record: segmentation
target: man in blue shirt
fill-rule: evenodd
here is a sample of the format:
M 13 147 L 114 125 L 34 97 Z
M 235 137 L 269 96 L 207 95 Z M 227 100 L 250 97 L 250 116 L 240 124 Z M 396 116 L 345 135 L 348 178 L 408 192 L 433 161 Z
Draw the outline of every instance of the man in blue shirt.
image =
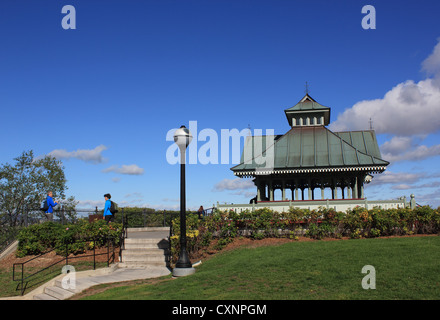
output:
M 53 221 L 53 207 L 54 207 L 59 204 L 58 203 L 54 201 L 52 197 L 53 197 L 52 191 L 48 191 L 46 201 L 48 206 L 48 210 L 45 212 L 47 217 L 49 221 Z
M 107 194 L 104 195 L 105 201 L 106 201 L 105 204 L 103 216 L 107 223 L 111 221 L 112 223 L 113 221 L 113 215 L 110 211 L 111 203 L 111 195 L 107 193 Z

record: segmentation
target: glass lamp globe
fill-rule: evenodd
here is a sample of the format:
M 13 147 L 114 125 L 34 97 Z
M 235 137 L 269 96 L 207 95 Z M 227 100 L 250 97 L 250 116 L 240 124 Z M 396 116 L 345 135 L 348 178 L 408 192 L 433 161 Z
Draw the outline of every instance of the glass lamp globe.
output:
M 180 128 L 175 131 L 174 136 L 174 142 L 178 145 L 180 149 L 186 149 L 186 148 L 191 142 L 193 137 L 191 133 L 183 124 Z

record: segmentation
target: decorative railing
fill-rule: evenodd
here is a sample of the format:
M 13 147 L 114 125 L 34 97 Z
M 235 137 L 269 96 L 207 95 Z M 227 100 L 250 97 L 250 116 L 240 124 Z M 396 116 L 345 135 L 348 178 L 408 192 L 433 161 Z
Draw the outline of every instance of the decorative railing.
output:
M 364 207 L 367 209 L 371 209 L 375 207 L 378 207 L 382 209 L 403 208 L 409 207 L 413 209 L 417 205 L 413 196 L 409 202 L 404 197 L 394 200 L 367 200 L 367 198 L 359 199 L 338 199 L 332 200 L 328 199 L 322 200 L 302 200 L 294 201 L 290 200 L 282 201 L 260 201 L 256 203 L 255 202 L 247 204 L 221 204 L 217 203 L 216 209 L 221 210 L 232 210 L 238 213 L 248 210 L 251 211 L 262 208 L 268 208 L 280 212 L 287 212 L 290 208 L 294 208 L 316 210 L 322 207 L 327 209 L 331 208 L 340 211 L 344 211 L 352 209 L 356 207 Z

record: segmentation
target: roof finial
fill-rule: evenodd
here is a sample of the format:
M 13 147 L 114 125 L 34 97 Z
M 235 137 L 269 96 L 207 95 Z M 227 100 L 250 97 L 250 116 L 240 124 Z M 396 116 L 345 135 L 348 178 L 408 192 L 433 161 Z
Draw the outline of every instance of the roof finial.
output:
M 371 130 L 373 130 L 373 122 L 371 116 L 369 121 L 370 129 Z
M 307 96 L 309 93 L 309 86 L 307 81 L 306 80 L 305 87 L 305 92 Z

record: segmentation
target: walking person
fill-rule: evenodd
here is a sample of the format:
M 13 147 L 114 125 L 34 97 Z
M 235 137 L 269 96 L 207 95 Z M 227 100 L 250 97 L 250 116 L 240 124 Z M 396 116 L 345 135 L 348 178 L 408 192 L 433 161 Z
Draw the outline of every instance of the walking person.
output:
M 205 216 L 205 211 L 203 207 L 204 206 L 200 206 L 199 210 L 198 208 L 198 214 L 200 220 L 201 218 L 201 217 Z
M 110 211 L 111 205 L 111 195 L 107 193 L 107 194 L 104 195 L 105 200 L 105 204 L 103 216 L 107 223 L 112 222 L 113 222 L 113 215 Z
M 53 221 L 53 207 L 54 207 L 59 204 L 53 200 L 53 195 L 52 191 L 48 191 L 46 200 L 48 208 L 47 211 L 45 211 L 46 216 L 48 220 L 49 221 Z

